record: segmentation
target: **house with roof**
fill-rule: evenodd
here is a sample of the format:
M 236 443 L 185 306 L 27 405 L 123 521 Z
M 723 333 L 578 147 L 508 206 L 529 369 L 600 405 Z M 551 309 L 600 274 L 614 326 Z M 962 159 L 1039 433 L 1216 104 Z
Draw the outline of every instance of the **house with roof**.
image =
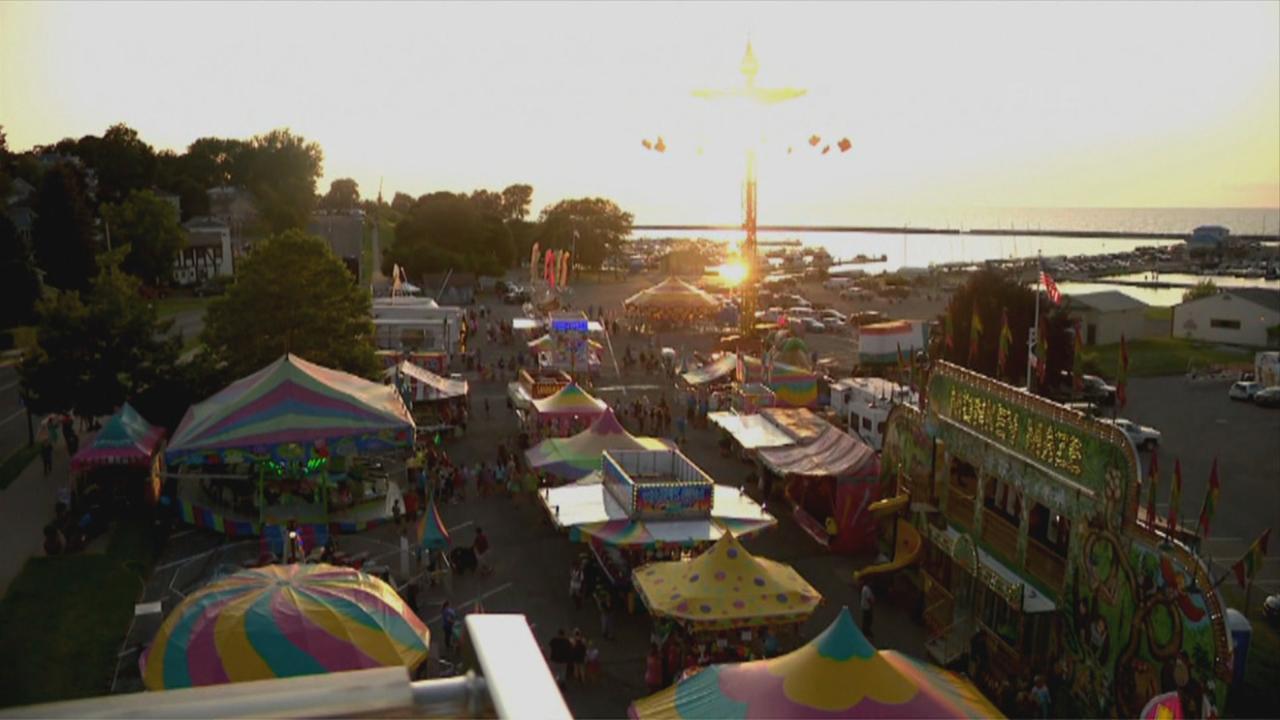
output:
M 1280 347 L 1280 290 L 1260 287 L 1226 289 L 1216 294 L 1181 303 L 1173 308 L 1172 332 L 1175 337 L 1201 341 L 1253 347 Z
M 233 274 L 234 262 L 230 227 L 223 220 L 206 216 L 197 216 L 182 224 L 188 240 L 175 258 L 173 272 L 174 282 L 183 286 L 194 285 L 216 276 L 228 276 Z
M 1149 320 L 1147 316 L 1148 305 L 1118 290 L 1104 291 L 1069 295 L 1067 306 L 1070 317 L 1078 322 L 1084 334 L 1084 344 L 1089 346 L 1119 343 L 1122 334 L 1128 340 L 1166 335 L 1168 331 L 1166 323 Z

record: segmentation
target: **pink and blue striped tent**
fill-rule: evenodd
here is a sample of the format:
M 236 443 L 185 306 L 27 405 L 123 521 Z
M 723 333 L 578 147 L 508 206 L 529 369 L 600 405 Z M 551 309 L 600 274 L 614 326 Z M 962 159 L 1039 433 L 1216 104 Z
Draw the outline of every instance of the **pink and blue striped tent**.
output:
M 127 401 L 119 411 L 107 420 L 92 442 L 79 450 L 71 461 L 72 470 L 78 472 L 94 466 L 107 465 L 149 465 L 164 435 L 164 429 L 149 424 Z
M 349 456 L 364 452 L 409 447 L 413 443 L 415 424 L 399 393 L 392 387 L 311 363 L 288 353 L 265 368 L 235 382 L 204 401 L 190 407 L 174 435 L 165 457 L 170 463 L 201 464 L 242 461 L 268 455 L 277 460 L 296 461 L 332 455 Z

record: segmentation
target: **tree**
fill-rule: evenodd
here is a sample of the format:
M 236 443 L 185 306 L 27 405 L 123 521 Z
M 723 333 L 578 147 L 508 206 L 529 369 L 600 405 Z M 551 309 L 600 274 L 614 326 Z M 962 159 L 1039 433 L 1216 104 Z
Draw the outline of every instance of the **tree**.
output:
M 504 219 L 509 221 L 518 220 L 524 220 L 529 214 L 533 191 L 532 185 L 524 184 L 513 184 L 504 189 L 501 193 L 502 203 L 502 212 Z
M 291 132 L 287 129 L 278 129 L 251 139 L 249 152 L 247 187 L 254 196 L 256 208 L 268 231 L 274 233 L 281 233 L 287 230 L 305 228 L 315 201 L 316 183 L 323 171 L 323 154 L 319 145 Z
M 359 206 L 360 200 L 360 195 L 357 182 L 350 178 L 341 178 L 331 182 L 330 191 L 320 200 L 320 206 L 325 209 L 334 210 L 352 210 Z
M 34 306 L 41 293 L 41 282 L 31 250 L 19 235 L 12 221 L 5 214 L 0 214 L 0 328 L 6 328 L 30 323 L 34 318 Z
M 413 197 L 403 192 L 396 192 L 391 203 L 391 208 L 397 212 L 403 214 L 408 213 L 413 207 L 415 201 Z
M 449 270 L 462 270 L 486 274 L 499 274 L 514 261 L 514 247 L 509 230 L 499 215 L 486 212 L 493 209 L 491 193 L 468 196 L 444 191 L 421 196 L 395 226 L 395 241 L 383 256 L 383 273 L 388 273 L 394 263 L 404 267 L 410 278 L 418 278 L 424 274 Z
M 188 174 L 188 162 L 185 155 L 179 155 L 169 150 L 163 150 L 157 156 L 157 165 L 156 186 L 180 197 L 180 220 L 184 221 L 197 216 L 207 215 L 209 211 L 209 203 L 206 186 Z
M 36 217 L 33 227 L 33 243 L 35 255 L 39 265 L 44 271 L 46 284 L 66 290 L 83 290 L 88 288 L 95 266 L 94 260 L 98 245 L 94 219 L 85 187 L 83 174 L 77 166 L 68 162 L 60 162 L 46 171 L 39 187 L 34 209 Z
M 140 296 L 140 281 L 116 268 L 124 252 L 107 253 L 83 302 L 78 292 L 52 291 L 38 303 L 37 346 L 20 367 L 20 376 L 33 412 L 73 411 L 84 416 L 108 415 L 127 399 L 143 393 L 172 372 L 180 348 L 177 338 L 166 337 L 170 323 L 158 321 L 155 308 Z
M 249 176 L 250 145 L 243 140 L 211 137 L 197 139 L 191 143 L 182 157 L 184 168 L 183 174 L 206 190 L 215 187 L 243 185 L 247 184 Z
M 1035 292 L 1012 277 L 997 271 L 984 269 L 970 275 L 967 281 L 953 295 L 948 306 L 952 328 L 952 348 L 946 348 L 945 333 L 946 322 L 945 315 L 940 324 L 944 336 L 938 338 L 936 347 L 944 359 L 993 377 L 996 373 L 1003 311 L 1007 309 L 1012 338 L 1009 347 L 1004 378 L 996 378 L 1014 385 L 1023 385 L 1028 362 L 1027 340 L 1035 319 Z M 1040 332 L 1047 333 L 1049 355 L 1046 373 L 1046 386 L 1057 388 L 1062 371 L 1071 371 L 1073 344 L 1069 320 L 1066 313 L 1042 299 L 1039 307 L 1046 320 L 1040 325 Z M 969 344 L 975 303 L 982 328 L 973 361 L 969 363 Z M 1033 388 L 1040 388 L 1033 376 Z
M 608 257 L 619 249 L 631 231 L 633 217 L 631 213 L 624 212 L 612 201 L 601 198 L 564 199 L 552 207 L 543 210 L 540 217 L 541 229 L 539 240 L 542 248 L 577 248 L 571 261 L 576 265 L 598 269 Z
M 101 201 L 111 203 L 121 203 L 131 191 L 151 188 L 155 183 L 157 168 L 157 160 L 154 148 L 139 138 L 137 131 L 123 124 L 110 126 L 100 139 L 90 136 L 81 140 L 80 145 L 85 148 L 80 158 L 96 171 L 98 186 L 98 196 Z
M 1214 295 L 1218 293 L 1218 288 L 1212 280 L 1203 280 L 1184 291 L 1182 298 L 1183 303 Z
M 472 192 L 470 196 L 470 200 L 477 211 L 483 215 L 491 216 L 499 218 L 503 218 L 503 198 L 501 194 L 484 189 L 480 189 Z
M 120 205 L 103 205 L 102 214 L 115 246 L 128 245 L 129 249 L 123 263 L 123 269 L 153 286 L 168 285 L 171 278 L 175 259 L 185 244 L 185 234 L 178 220 L 178 214 L 171 204 L 147 190 L 140 191 L 134 190 Z
M 216 364 L 223 365 L 232 378 L 250 374 L 288 352 L 325 366 L 373 378 L 378 369 L 373 342 L 370 295 L 321 239 L 293 230 L 269 237 L 238 265 L 236 281 L 224 296 L 208 306 L 203 341 Z

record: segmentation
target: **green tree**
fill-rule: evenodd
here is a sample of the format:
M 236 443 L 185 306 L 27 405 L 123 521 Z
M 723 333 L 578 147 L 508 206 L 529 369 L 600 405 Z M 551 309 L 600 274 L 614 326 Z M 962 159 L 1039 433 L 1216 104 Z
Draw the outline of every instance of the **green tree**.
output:
M 357 182 L 350 178 L 341 178 L 332 181 L 328 193 L 320 200 L 320 207 L 331 210 L 352 210 L 360 205 L 360 195 Z
M 41 293 L 41 282 L 31 250 L 19 235 L 12 221 L 5 214 L 0 214 L 0 328 L 6 328 L 30 323 L 34 318 L 34 306 Z
M 223 365 L 232 378 L 252 373 L 289 351 L 321 365 L 371 377 L 377 372 L 369 293 L 319 238 L 294 230 L 272 236 L 256 246 L 253 252 L 238 265 L 236 281 L 224 297 L 214 301 L 207 310 L 203 341 L 216 364 Z
M 533 193 L 533 187 L 527 184 L 513 184 L 504 189 L 501 193 L 503 218 L 509 221 L 522 220 L 528 217 Z
M 1215 283 L 1211 280 L 1203 280 L 1184 291 L 1182 298 L 1183 303 L 1217 294 L 1219 290 Z
M 137 131 L 123 124 L 110 126 L 100 139 L 91 137 L 82 139 L 80 145 L 93 147 L 84 151 L 82 159 L 95 170 L 98 183 L 97 198 L 106 203 L 119 203 L 133 191 L 151 188 L 156 181 L 157 159 L 154 149 L 139 137 Z
M 45 284 L 67 290 L 86 290 L 94 274 L 95 260 L 98 244 L 94 218 L 85 187 L 84 176 L 77 166 L 68 162 L 61 162 L 48 169 L 41 180 L 34 208 L 36 218 L 33 227 L 33 248 L 40 268 L 45 271 Z
M 244 141 L 237 139 L 208 137 L 198 139 L 189 145 L 185 154 L 181 156 L 184 167 L 183 174 L 205 189 L 216 187 L 243 185 L 247 184 L 249 176 L 250 145 Z
M 179 155 L 168 149 L 157 154 L 157 168 L 156 187 L 180 196 L 180 219 L 184 221 L 196 216 L 208 215 L 209 204 L 206 186 L 187 173 L 187 160 L 185 155 Z
M 403 192 L 396 192 L 391 203 L 391 208 L 397 212 L 403 214 L 408 213 L 413 207 L 415 201 L 413 197 Z
M 946 348 L 944 328 L 934 340 L 937 354 L 951 362 L 994 377 L 996 373 L 1003 311 L 1006 307 L 1012 336 L 1004 377 L 998 379 L 1016 385 L 1023 385 L 1028 362 L 1027 339 L 1035 321 L 1035 291 L 1008 275 L 994 270 L 984 269 L 971 274 L 965 283 L 953 295 L 948 306 L 953 327 L 951 348 Z M 1040 332 L 1047 332 L 1049 356 L 1045 378 L 1047 387 L 1058 388 L 1062 371 L 1070 371 L 1072 366 L 1073 344 L 1069 319 L 1066 313 L 1042 298 L 1040 309 L 1045 319 L 1040 328 Z M 969 363 L 969 348 L 971 325 L 975 303 L 982 328 L 973 362 Z M 945 315 L 939 324 L 940 329 L 946 327 Z M 1040 388 L 1033 376 L 1033 388 Z
M 631 231 L 633 215 L 622 210 L 612 201 L 601 198 L 565 199 L 551 207 L 544 209 L 540 216 L 541 230 L 539 239 L 543 248 L 573 248 L 577 250 L 571 259 L 575 265 L 598 269 L 609 256 L 619 250 Z
M 484 274 L 499 274 L 515 260 L 511 233 L 499 215 L 493 214 L 492 193 L 468 196 L 444 191 L 421 196 L 395 226 L 395 241 L 383 256 L 383 272 L 388 274 L 393 263 L 404 267 L 410 278 L 419 278 L 424 274 L 449 270 L 469 271 Z
M 323 154 L 319 145 L 291 132 L 287 129 L 276 129 L 264 135 L 255 136 L 250 142 L 247 186 L 254 197 L 256 208 L 268 232 L 281 233 L 287 230 L 305 228 L 315 203 L 316 184 L 323 171 Z
M 123 263 L 123 269 L 153 286 L 169 285 L 175 259 L 185 243 L 185 234 L 179 222 L 177 211 L 169 203 L 148 190 L 135 190 L 119 205 L 103 205 L 102 213 L 115 246 L 129 245 L 129 249 Z
M 74 410 L 79 415 L 100 416 L 113 412 L 123 401 L 144 392 L 172 372 L 180 348 L 176 338 L 167 337 L 170 323 L 158 321 L 155 308 L 140 297 L 140 280 L 116 268 L 124 253 L 120 251 L 105 254 L 91 288 L 83 300 L 77 292 L 51 291 L 38 303 L 37 348 L 22 363 L 19 374 L 34 412 Z

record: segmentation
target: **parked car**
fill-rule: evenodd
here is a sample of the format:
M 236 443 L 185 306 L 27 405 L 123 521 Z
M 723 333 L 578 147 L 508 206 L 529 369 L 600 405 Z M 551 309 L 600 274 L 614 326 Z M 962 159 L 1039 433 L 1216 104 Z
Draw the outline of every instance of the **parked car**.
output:
M 801 319 L 800 320 L 799 325 L 806 333 L 810 332 L 815 333 L 824 333 L 826 330 L 826 326 L 816 318 L 812 317 L 806 317 Z
M 1116 401 L 1116 390 L 1115 386 L 1108 384 L 1100 377 L 1086 374 L 1081 376 L 1082 384 L 1082 394 L 1084 399 L 1102 406 L 1107 407 L 1114 405 Z
M 210 277 L 195 287 L 194 294 L 198 297 L 209 297 L 223 294 L 226 290 L 227 282 L 216 277 Z
M 860 311 L 852 314 L 849 318 L 849 323 L 860 326 L 881 322 L 884 318 L 883 314 L 877 311 Z
M 505 304 L 512 304 L 517 305 L 528 301 L 532 298 L 529 290 L 513 284 L 508 287 L 506 292 L 503 297 Z
M 819 316 L 824 322 L 829 319 L 832 319 L 842 324 L 846 324 L 848 319 L 845 314 L 835 309 L 828 308 L 820 311 Z
M 1117 418 L 1113 420 L 1109 418 L 1102 418 L 1102 422 L 1113 425 L 1127 435 L 1137 448 L 1147 450 L 1156 449 L 1162 437 L 1160 431 L 1148 426 L 1141 425 L 1124 418 Z
M 1232 384 L 1228 392 L 1228 398 L 1235 400 L 1241 400 L 1248 401 L 1254 399 L 1257 393 L 1265 389 L 1261 383 L 1256 381 L 1239 381 Z
M 1253 397 L 1253 402 L 1262 407 L 1280 407 L 1280 386 L 1272 386 L 1257 392 Z

